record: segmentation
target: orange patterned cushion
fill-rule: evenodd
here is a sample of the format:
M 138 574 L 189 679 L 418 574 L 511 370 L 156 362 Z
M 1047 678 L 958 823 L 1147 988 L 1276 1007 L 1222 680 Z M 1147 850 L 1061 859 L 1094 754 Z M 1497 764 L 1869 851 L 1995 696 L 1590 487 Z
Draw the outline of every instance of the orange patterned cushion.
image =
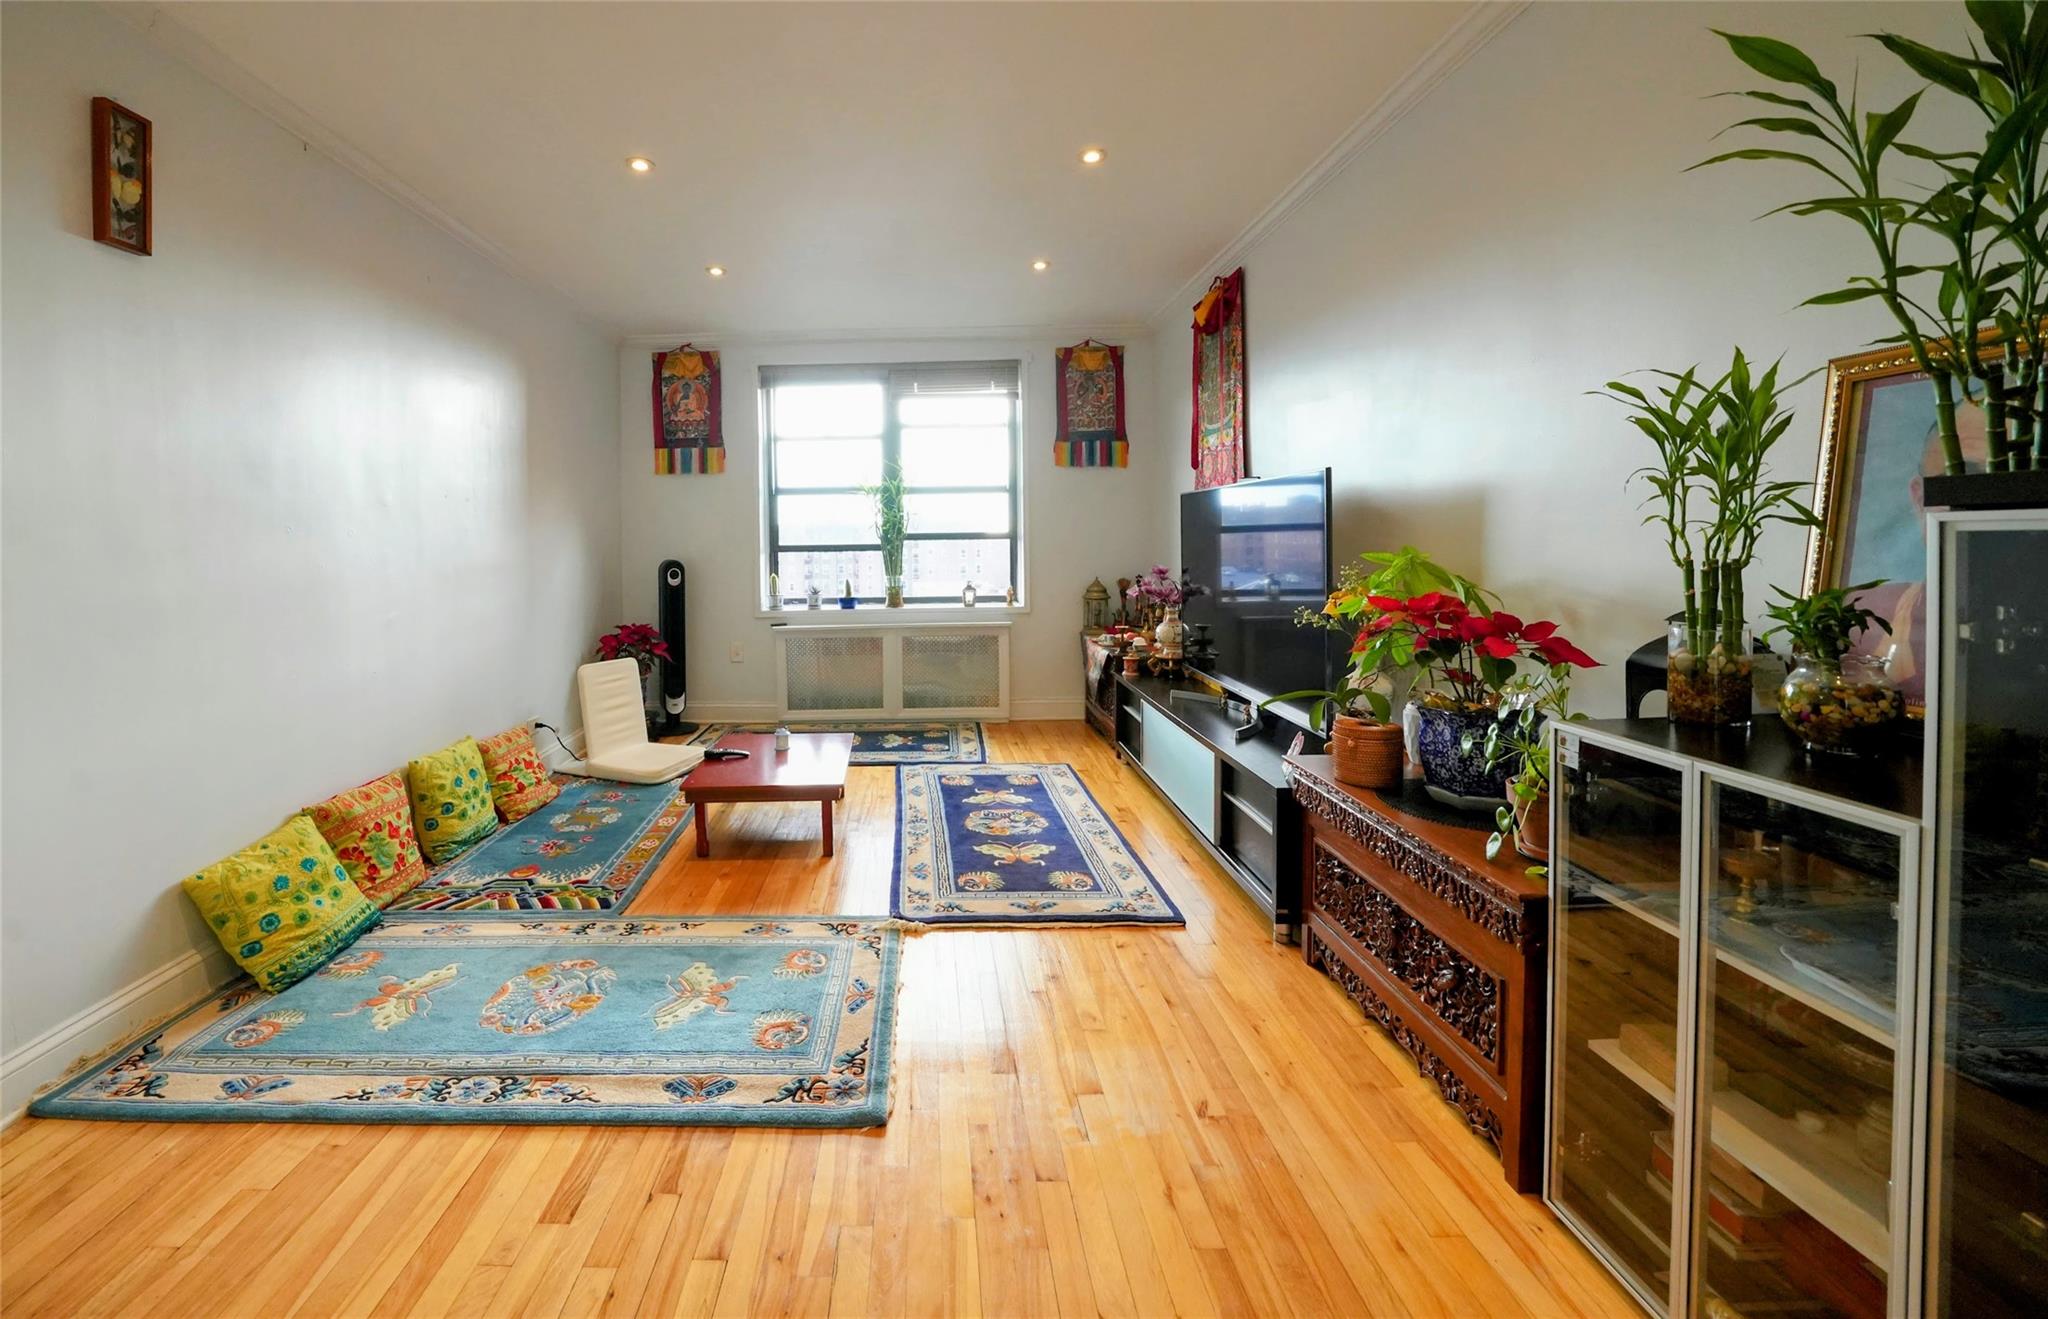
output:
M 307 809 L 311 819 L 361 893 L 381 909 L 425 879 L 427 870 L 415 832 L 403 773 L 394 771 Z
M 501 818 L 508 824 L 514 823 L 555 799 L 561 791 L 560 785 L 553 781 L 534 743 L 531 728 L 521 725 L 478 742 L 496 808 Z

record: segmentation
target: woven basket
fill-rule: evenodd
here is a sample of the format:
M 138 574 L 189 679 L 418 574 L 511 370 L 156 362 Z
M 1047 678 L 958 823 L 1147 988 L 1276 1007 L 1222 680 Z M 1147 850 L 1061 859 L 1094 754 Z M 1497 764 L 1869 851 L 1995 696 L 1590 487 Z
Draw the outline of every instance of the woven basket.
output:
M 1403 769 L 1404 748 L 1402 727 L 1398 724 L 1375 723 L 1349 716 L 1339 716 L 1335 722 L 1330 745 L 1337 780 L 1350 785 L 1371 788 L 1391 788 L 1399 783 Z

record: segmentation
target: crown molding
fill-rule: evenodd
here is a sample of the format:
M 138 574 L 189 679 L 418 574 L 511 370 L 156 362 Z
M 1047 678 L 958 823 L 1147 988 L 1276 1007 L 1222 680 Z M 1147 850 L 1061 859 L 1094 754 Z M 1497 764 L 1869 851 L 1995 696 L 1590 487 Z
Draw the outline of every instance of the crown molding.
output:
M 156 47 L 239 100 L 312 149 L 318 151 L 409 210 L 440 229 L 521 282 L 558 299 L 575 317 L 600 333 L 616 333 L 617 327 L 594 315 L 567 292 L 523 265 L 505 250 L 456 218 L 260 77 L 251 72 L 177 17 L 172 5 L 119 5 L 114 8 Z
M 1051 323 L 1046 324 L 955 327 L 862 328 L 723 333 L 711 330 L 630 333 L 619 340 L 622 348 L 664 349 L 688 342 L 723 349 L 880 342 L 930 343 L 956 343 L 964 341 L 1077 340 L 1089 337 L 1119 342 L 1134 339 L 1149 339 L 1154 330 L 1147 324 Z
M 1481 0 L 1428 49 L 1412 69 L 1365 112 L 1348 131 L 1254 219 L 1169 296 L 1147 321 L 1155 327 L 1172 317 L 1183 316 L 1215 274 L 1236 267 L 1256 246 L 1435 90 L 1441 82 L 1514 21 L 1533 0 Z

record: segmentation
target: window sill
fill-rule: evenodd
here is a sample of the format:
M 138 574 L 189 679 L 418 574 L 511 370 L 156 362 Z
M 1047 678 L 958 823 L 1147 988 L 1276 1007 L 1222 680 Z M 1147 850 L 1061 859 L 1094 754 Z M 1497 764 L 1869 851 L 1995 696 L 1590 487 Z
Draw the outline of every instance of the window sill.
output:
M 998 602 L 969 607 L 956 604 L 940 605 L 911 605 L 895 608 L 880 605 L 862 604 L 851 610 L 840 608 L 836 603 L 822 604 L 814 610 L 801 605 L 787 606 L 781 610 L 757 609 L 755 618 L 790 626 L 857 626 L 880 627 L 912 625 L 948 625 L 999 624 L 1030 613 L 1029 605 L 1022 603 L 1012 606 Z

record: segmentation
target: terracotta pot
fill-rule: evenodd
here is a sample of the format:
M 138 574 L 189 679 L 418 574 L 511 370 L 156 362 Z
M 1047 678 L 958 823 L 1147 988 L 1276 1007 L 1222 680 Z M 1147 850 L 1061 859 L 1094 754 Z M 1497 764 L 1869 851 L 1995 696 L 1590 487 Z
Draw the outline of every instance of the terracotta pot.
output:
M 1538 862 L 1547 862 L 1549 858 L 1550 840 L 1549 794 L 1544 790 L 1527 802 L 1516 799 L 1514 807 L 1515 828 L 1514 841 L 1516 851 L 1526 858 Z
M 1339 716 L 1335 722 L 1330 744 L 1337 779 L 1346 784 L 1371 788 L 1389 788 L 1399 783 L 1403 767 L 1403 733 L 1400 724 L 1378 723 L 1350 716 Z

